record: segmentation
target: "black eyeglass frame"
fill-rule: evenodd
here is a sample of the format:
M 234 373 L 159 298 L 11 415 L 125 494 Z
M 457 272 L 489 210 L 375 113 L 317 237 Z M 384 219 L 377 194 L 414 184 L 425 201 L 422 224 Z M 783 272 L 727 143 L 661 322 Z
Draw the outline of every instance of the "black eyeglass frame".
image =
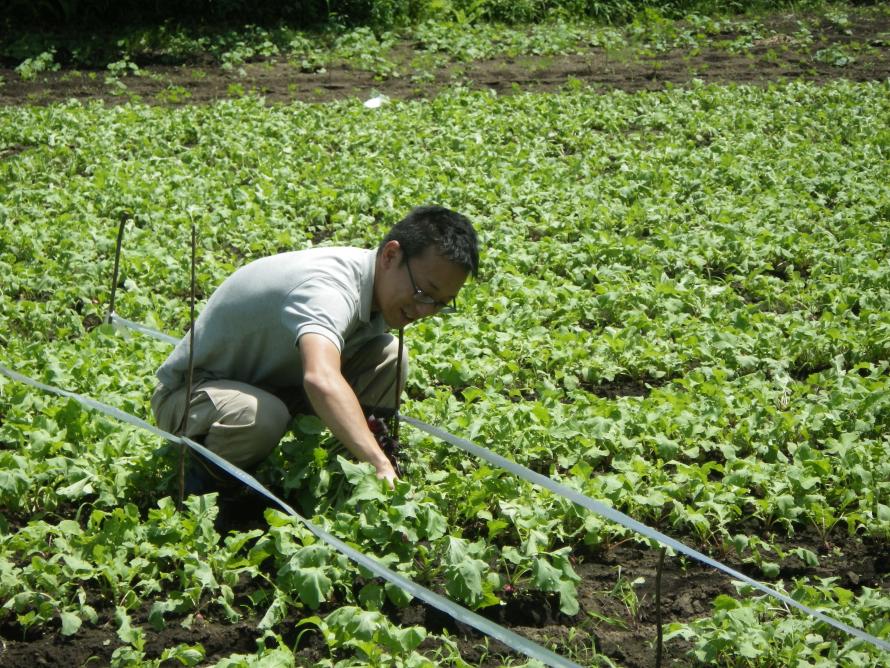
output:
M 406 267 L 413 291 L 413 299 L 417 302 L 421 304 L 434 306 L 438 314 L 449 314 L 457 311 L 456 302 L 456 298 L 452 299 L 450 304 L 437 300 L 419 288 L 418 288 L 409 264 L 410 258 L 405 254 L 404 263 Z

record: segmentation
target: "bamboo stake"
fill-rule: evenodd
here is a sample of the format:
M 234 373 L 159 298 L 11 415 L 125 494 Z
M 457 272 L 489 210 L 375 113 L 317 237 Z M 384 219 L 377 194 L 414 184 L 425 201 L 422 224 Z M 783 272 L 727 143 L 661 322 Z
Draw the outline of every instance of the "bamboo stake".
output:
M 655 663 L 656 668 L 661 668 L 662 663 L 663 641 L 663 630 L 661 600 L 661 586 L 662 574 L 665 558 L 666 548 L 662 547 L 660 550 L 659 561 L 656 576 L 656 617 L 657 633 Z
M 180 432 L 182 436 L 187 436 L 187 432 L 193 383 L 194 347 L 196 276 L 195 266 L 196 262 L 196 228 L 194 219 L 191 219 L 191 267 L 190 290 L 190 317 L 189 340 L 189 360 L 187 376 L 185 406 Z M 179 492 L 178 497 L 178 509 L 182 509 L 184 498 L 185 476 L 185 447 L 181 447 L 179 452 L 178 471 Z

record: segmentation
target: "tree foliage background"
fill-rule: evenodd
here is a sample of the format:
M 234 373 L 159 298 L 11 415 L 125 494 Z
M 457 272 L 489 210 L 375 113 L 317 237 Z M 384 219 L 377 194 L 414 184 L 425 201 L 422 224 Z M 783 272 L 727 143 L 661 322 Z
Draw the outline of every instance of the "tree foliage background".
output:
M 760 8 L 814 5 L 815 0 L 730 0 L 724 3 L 713 0 L 359 0 L 27 0 L 7 0 L 0 9 L 0 22 L 8 33 L 21 29 L 127 25 L 165 21 L 193 23 L 250 22 L 265 23 L 283 21 L 305 26 L 324 23 L 336 18 L 347 22 L 389 27 L 431 17 L 458 17 L 465 20 L 486 20 L 512 23 L 538 21 L 553 15 L 584 17 L 613 22 L 626 20 L 645 8 L 655 8 L 666 15 L 682 15 L 689 12 L 739 12 Z

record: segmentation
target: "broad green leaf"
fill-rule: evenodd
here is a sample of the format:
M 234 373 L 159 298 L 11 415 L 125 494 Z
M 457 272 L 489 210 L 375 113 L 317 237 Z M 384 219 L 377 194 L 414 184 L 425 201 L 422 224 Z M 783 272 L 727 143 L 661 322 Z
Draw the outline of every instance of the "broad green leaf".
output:
M 544 591 L 555 592 L 560 590 L 560 584 L 563 578 L 562 572 L 551 564 L 545 557 L 538 557 L 533 560 L 532 571 L 533 582 L 536 587 Z
M 713 606 L 715 610 L 730 610 L 737 609 L 740 605 L 737 600 L 724 594 L 720 594 L 713 600 Z
M 301 415 L 297 421 L 297 427 L 300 432 L 307 435 L 316 435 L 321 433 L 326 427 L 318 417 L 311 415 Z
M 400 608 L 407 607 L 413 599 L 413 596 L 400 587 L 397 586 L 391 583 L 386 583 L 384 588 L 388 599 L 396 606 Z
M 571 616 L 576 615 L 580 609 L 577 597 L 577 589 L 575 583 L 568 579 L 564 579 L 559 582 L 560 606 L 560 611 L 564 614 Z
M 385 587 L 374 582 L 371 582 L 364 585 L 359 592 L 358 597 L 359 602 L 365 607 L 371 610 L 378 611 L 383 607 L 386 599 Z
M 297 591 L 301 601 L 305 603 L 313 610 L 317 609 L 321 603 L 326 599 L 332 588 L 332 582 L 325 572 L 325 568 L 314 567 L 295 568 Z
M 262 618 L 258 624 L 258 628 L 262 630 L 268 629 L 274 627 L 283 621 L 287 614 L 288 606 L 286 598 L 280 592 L 276 592 L 271 604 L 270 604 Z
M 82 622 L 81 618 L 77 615 L 71 612 L 63 611 L 60 613 L 62 625 L 62 635 L 69 636 L 75 634 L 80 629 Z
M 457 600 L 473 604 L 481 600 L 483 593 L 483 574 L 487 567 L 485 563 L 480 560 L 467 558 L 459 562 L 450 564 L 445 570 L 445 581 L 446 589 L 450 596 Z
M 341 639 L 357 639 L 363 641 L 372 641 L 379 628 L 387 626 L 388 622 L 379 612 L 360 610 L 362 609 L 352 606 L 344 606 L 327 615 L 324 620 L 330 629 L 334 630 Z
M 144 637 L 141 629 L 132 626 L 130 618 L 125 608 L 117 605 L 115 615 L 115 620 L 118 625 L 117 634 L 122 641 L 131 645 L 137 649 L 141 649 L 144 642 Z

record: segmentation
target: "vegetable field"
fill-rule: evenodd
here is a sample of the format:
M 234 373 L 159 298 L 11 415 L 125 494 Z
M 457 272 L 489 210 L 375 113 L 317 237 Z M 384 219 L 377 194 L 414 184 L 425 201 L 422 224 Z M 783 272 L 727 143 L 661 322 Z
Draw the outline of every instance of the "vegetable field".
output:
M 371 110 L 358 100 L 270 105 L 256 96 L 178 107 L 74 101 L 0 108 L 0 364 L 47 384 L 82 393 L 146 419 L 154 372 L 170 346 L 142 334 L 101 324 L 109 304 L 117 225 L 126 223 L 116 310 L 122 316 L 178 336 L 188 329 L 190 226 L 197 226 L 197 295 L 202 301 L 237 267 L 266 254 L 324 244 L 371 246 L 413 205 L 436 202 L 468 214 L 481 234 L 482 271 L 460 295 L 458 312 L 407 329 L 411 366 L 403 411 L 561 482 L 872 636 L 890 637 L 890 84 L 838 80 L 820 85 L 792 81 L 760 86 L 703 84 L 632 93 L 570 85 L 556 92 L 503 95 L 456 86 L 430 99 L 391 101 Z M 215 497 L 192 497 L 180 513 L 174 505 L 174 448 L 156 436 L 0 376 L 0 665 L 457 666 L 525 665 L 529 658 L 404 594 L 319 541 L 298 522 L 277 511 L 222 536 L 214 529 Z M 313 522 L 390 568 L 584 666 L 653 666 L 659 611 L 664 621 L 664 664 L 746 666 L 888 666 L 888 654 L 686 557 L 668 553 L 656 607 L 657 544 L 405 425 L 405 480 L 388 493 L 367 466 L 350 461 L 313 416 L 301 416 L 259 478 Z

